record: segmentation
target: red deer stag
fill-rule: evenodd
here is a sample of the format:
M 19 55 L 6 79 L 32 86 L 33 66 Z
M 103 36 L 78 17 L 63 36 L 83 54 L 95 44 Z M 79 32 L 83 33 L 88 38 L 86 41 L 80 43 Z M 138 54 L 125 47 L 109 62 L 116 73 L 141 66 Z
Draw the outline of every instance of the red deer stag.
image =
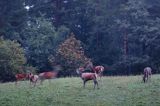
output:
M 78 75 L 79 74 L 81 78 L 83 81 L 83 86 L 85 89 L 85 85 L 87 81 L 92 80 L 93 80 L 94 84 L 94 90 L 97 84 L 97 87 L 99 90 L 97 78 L 97 74 L 95 73 L 89 72 L 85 72 L 84 74 L 83 70 L 84 72 L 84 68 L 80 67 L 82 68 L 78 68 L 76 71 Z
M 101 79 L 101 78 L 103 75 L 104 67 L 102 66 L 95 66 L 93 70 L 94 70 L 95 74 L 96 72 L 99 78 L 100 76 L 100 81 Z
M 151 79 L 152 71 L 153 70 L 149 67 L 146 67 L 145 69 L 144 67 L 143 78 L 144 83 L 148 81 L 148 79 Z
M 28 74 L 16 74 L 15 76 L 16 80 L 15 84 L 17 85 L 17 82 L 21 80 L 24 80 L 28 78 Z
M 53 71 L 49 71 L 51 72 L 44 72 L 39 74 L 39 78 L 41 81 L 41 85 L 42 83 L 45 79 L 51 79 L 56 78 L 58 73 Z

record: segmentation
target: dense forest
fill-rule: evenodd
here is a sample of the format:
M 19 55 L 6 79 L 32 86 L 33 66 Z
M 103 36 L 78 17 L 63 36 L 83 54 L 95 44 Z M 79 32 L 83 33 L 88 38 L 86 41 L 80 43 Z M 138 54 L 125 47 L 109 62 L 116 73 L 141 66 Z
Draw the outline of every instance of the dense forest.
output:
M 75 75 L 75 69 L 84 64 L 85 60 L 90 59 L 92 60 L 94 65 L 101 65 L 105 66 L 105 75 L 122 75 L 141 74 L 144 67 L 149 66 L 153 68 L 153 72 L 156 73 L 160 72 L 160 16 L 160 1 L 158 0 L 150 1 L 152 0 L 1 0 L 0 3 L 0 73 L 0 81 L 7 81 L 12 80 L 15 73 L 19 73 L 32 71 L 37 73 L 50 70 L 59 70 L 59 76 L 68 76 Z

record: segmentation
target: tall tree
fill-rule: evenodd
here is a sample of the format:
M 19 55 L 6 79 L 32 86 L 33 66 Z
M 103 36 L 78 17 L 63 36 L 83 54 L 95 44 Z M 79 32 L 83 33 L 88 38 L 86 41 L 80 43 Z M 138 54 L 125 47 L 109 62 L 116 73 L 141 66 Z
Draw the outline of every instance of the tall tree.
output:
M 43 17 L 39 17 L 41 18 L 36 18 L 33 20 L 28 22 L 28 24 L 21 34 L 23 35 L 23 39 L 26 39 L 21 43 L 24 45 L 28 60 L 29 63 L 41 70 L 46 69 L 46 70 L 51 68 L 49 62 L 48 64 L 48 59 L 49 55 L 54 54 L 55 54 L 56 50 L 56 48 L 60 42 L 62 42 L 66 37 L 69 31 L 66 27 L 61 27 L 56 31 L 55 32 L 55 27 L 51 24 L 53 23 L 49 21 Z
M 153 52 L 154 48 L 153 50 L 152 46 L 153 48 L 152 44 L 159 39 L 157 34 L 159 27 L 154 23 L 158 23 L 158 19 L 152 19 L 152 18 L 148 10 L 150 7 L 145 0 L 129 0 L 128 2 L 122 5 L 119 13 L 120 13 L 118 18 L 116 21 L 119 25 L 118 29 L 122 30 L 121 33 L 123 33 L 123 34 L 125 39 L 126 37 L 126 33 L 127 31 L 127 35 L 128 41 L 127 39 L 128 45 L 128 56 L 129 57 L 125 58 L 122 57 L 121 63 L 122 61 L 127 65 L 123 65 L 127 67 L 123 70 L 125 70 L 129 71 L 125 73 L 129 73 L 137 73 L 141 72 L 144 67 L 147 66 L 153 66 L 155 69 L 156 67 L 152 65 L 154 64 L 153 55 L 151 55 Z M 158 51 L 154 51 L 156 54 L 157 52 Z M 134 71 L 136 69 L 138 70 L 135 72 Z M 126 60 L 124 62 L 124 59 L 128 59 Z M 122 32 L 125 30 L 125 33 Z
M 5 38 L 12 39 L 20 39 L 20 37 L 19 32 L 25 27 L 26 23 L 27 14 L 26 14 L 27 12 L 24 5 L 24 0 L 13 0 L 15 1 L 7 0 L 1 0 L 0 3 L 0 8 L 1 6 L 0 11 L 1 11 L 0 14 L 0 36 L 4 36 Z

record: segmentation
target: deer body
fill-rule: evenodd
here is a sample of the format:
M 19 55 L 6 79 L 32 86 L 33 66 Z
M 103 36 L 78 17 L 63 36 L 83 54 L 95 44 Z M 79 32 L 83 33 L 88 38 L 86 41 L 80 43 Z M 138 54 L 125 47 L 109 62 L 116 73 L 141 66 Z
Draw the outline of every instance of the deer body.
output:
M 151 79 L 152 71 L 153 70 L 149 67 L 146 67 L 145 69 L 144 67 L 143 78 L 144 83 L 148 81 L 148 79 Z
M 39 76 L 38 75 L 34 75 L 31 73 L 29 74 L 30 86 L 32 82 L 34 85 L 35 88 L 37 82 L 39 78 Z
M 41 81 L 41 85 L 42 83 L 45 79 L 50 79 L 58 77 L 57 76 L 57 72 L 49 71 L 51 72 L 44 72 L 39 74 L 39 78 Z
M 16 80 L 15 84 L 17 85 L 17 82 L 21 80 L 27 79 L 28 78 L 28 74 L 16 74 L 15 76 Z
M 77 68 L 77 72 L 80 76 L 83 81 L 83 86 L 85 89 L 85 85 L 87 81 L 92 80 L 93 80 L 94 84 L 94 90 L 97 85 L 97 88 L 100 88 L 98 86 L 97 75 L 98 74 L 89 72 L 83 73 L 83 70 L 84 72 L 83 68 L 79 68 L 78 70 Z

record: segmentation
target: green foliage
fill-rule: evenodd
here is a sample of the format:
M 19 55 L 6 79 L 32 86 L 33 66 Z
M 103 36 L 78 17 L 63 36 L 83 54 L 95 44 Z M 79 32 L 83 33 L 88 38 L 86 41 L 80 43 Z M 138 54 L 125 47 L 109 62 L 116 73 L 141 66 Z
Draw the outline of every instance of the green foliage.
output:
M 130 65 L 131 69 L 127 68 L 128 72 L 135 73 L 139 70 L 139 73 L 146 65 L 153 67 L 154 71 L 157 70 L 158 70 L 159 64 L 158 65 L 159 58 L 158 60 L 159 55 L 155 55 L 158 53 L 159 48 L 158 43 L 155 44 L 154 42 L 158 42 L 160 39 L 158 36 L 159 30 L 158 31 L 159 27 L 159 20 L 158 16 L 155 20 L 155 16 L 153 19 L 150 12 L 150 11 L 147 10 L 151 7 L 150 6 L 145 0 L 129 0 L 128 2 L 122 5 L 118 16 L 116 20 L 117 25 L 119 25 L 118 28 L 118 29 L 123 31 L 121 31 L 122 35 L 122 40 L 124 36 L 127 36 L 128 42 L 128 59 L 132 59 L 132 57 L 137 61 L 138 61 L 139 65 L 137 66 L 131 63 L 125 64 L 125 67 L 129 67 L 127 66 Z M 123 59 L 119 61 L 126 61 L 124 57 Z M 137 71 L 131 71 L 129 70 L 134 70 L 136 69 Z
M 25 40 L 26 41 L 22 43 L 25 45 L 25 46 L 28 59 L 29 64 L 31 64 L 39 69 L 47 69 L 45 68 L 49 67 L 48 58 L 49 55 L 54 54 L 55 54 L 56 46 L 57 48 L 58 44 L 64 40 L 69 31 L 65 26 L 60 27 L 56 32 L 55 29 L 51 22 L 46 19 L 42 17 L 41 18 L 37 18 L 32 21 L 29 21 L 28 24 L 22 33 Z
M 70 36 L 70 37 L 66 39 L 63 43 L 59 45 L 56 56 L 55 57 L 55 61 L 52 62 L 56 62 L 58 63 L 64 68 L 62 74 L 66 76 L 67 75 L 71 75 L 75 74 L 76 67 L 77 69 L 79 66 L 83 66 L 87 60 L 87 57 L 85 55 L 80 41 L 76 39 L 74 34 L 72 32 Z
M 24 51 L 20 44 L 15 41 L 5 40 L 2 38 L 0 40 L 0 73 L 1 71 L 0 80 L 3 81 L 12 80 L 14 74 L 17 73 L 23 72 L 24 70 L 20 68 L 26 63 L 26 59 L 25 56 Z
M 120 59 L 120 61 L 118 61 L 113 65 L 112 66 L 110 70 L 110 72 L 108 72 L 108 74 L 113 75 L 120 75 L 118 74 L 123 75 L 128 75 L 132 74 L 136 75 L 138 74 L 142 74 L 143 72 L 144 67 L 150 66 L 150 63 L 147 62 L 151 60 L 150 59 L 149 56 L 138 57 L 130 55 L 130 56 L 125 57 L 127 56 L 125 56 Z

